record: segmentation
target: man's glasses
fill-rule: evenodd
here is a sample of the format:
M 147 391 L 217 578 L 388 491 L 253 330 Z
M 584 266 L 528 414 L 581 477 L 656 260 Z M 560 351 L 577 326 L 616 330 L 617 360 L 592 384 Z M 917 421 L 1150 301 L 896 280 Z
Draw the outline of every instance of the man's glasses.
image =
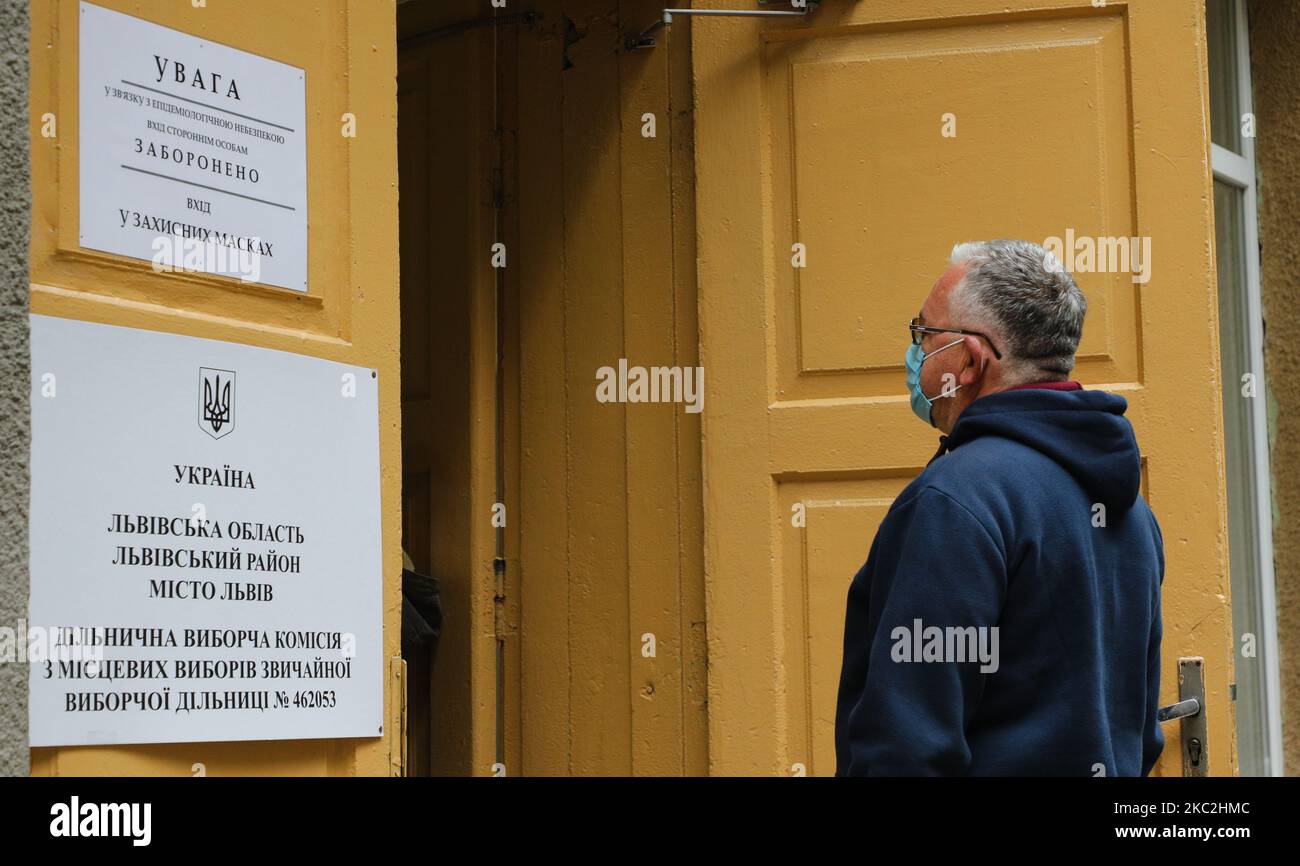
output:
M 997 347 L 993 344 L 992 340 L 982 333 L 965 329 L 953 328 L 939 328 L 920 325 L 920 316 L 910 319 L 909 326 L 910 337 L 913 344 L 920 345 L 924 334 L 945 333 L 953 333 L 981 337 L 987 341 L 997 359 L 1001 361 L 1001 354 Z

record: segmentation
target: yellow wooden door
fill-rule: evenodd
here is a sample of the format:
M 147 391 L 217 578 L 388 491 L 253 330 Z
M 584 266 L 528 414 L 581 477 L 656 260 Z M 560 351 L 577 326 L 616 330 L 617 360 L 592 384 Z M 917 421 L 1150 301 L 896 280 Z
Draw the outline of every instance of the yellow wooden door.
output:
M 847 588 L 893 498 L 930 458 L 938 442 L 910 412 L 902 362 L 908 323 L 958 241 L 994 238 L 1150 237 L 1150 278 L 1136 283 L 1131 273 L 1075 273 L 1090 303 L 1075 379 L 1125 395 L 1144 458 L 1144 492 L 1161 523 L 1168 557 L 1163 599 L 1162 704 L 1176 700 L 1178 656 L 1205 657 L 1210 772 L 1232 773 L 1236 764 L 1230 688 L 1232 666 L 1205 75 L 1202 0 L 1033 0 L 877 0 L 827 3 L 803 19 L 695 18 L 694 33 L 702 361 L 707 373 L 704 444 L 711 762 L 713 773 L 829 775 L 835 771 L 833 729 Z M 1168 724 L 1159 774 L 1181 773 L 1178 729 Z M 806 245 L 806 267 L 793 267 L 792 244 Z
M 36 0 L 31 8 L 32 225 L 30 259 L 32 312 L 259 346 L 374 368 L 379 376 L 384 660 L 399 656 L 400 568 L 400 447 L 394 5 L 360 0 L 331 0 L 322 4 L 281 3 L 271 8 L 261 0 L 224 0 L 202 4 L 96 0 L 96 5 L 301 68 L 305 75 L 308 226 L 307 293 L 195 273 L 157 273 L 149 262 L 85 249 L 79 244 L 79 151 L 97 143 L 79 139 L 78 71 L 79 7 L 76 0 Z M 190 775 L 315 774 L 388 774 L 400 756 L 400 680 L 385 661 L 384 736 L 366 739 L 273 741 L 33 749 L 32 770 L 37 775 L 126 774 Z M 355 116 L 355 137 L 345 136 L 345 113 Z M 55 135 L 47 138 L 48 114 L 56 118 Z

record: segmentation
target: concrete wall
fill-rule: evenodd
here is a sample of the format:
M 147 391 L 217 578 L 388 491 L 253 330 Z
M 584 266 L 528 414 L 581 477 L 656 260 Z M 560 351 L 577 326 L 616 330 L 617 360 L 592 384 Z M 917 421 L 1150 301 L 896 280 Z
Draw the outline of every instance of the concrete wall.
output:
M 1300 4 L 1253 0 L 1249 6 L 1259 192 L 1259 209 L 1266 372 L 1270 398 L 1270 430 L 1274 509 L 1274 537 L 1283 702 L 1284 750 L 1287 776 L 1300 774 L 1300 302 L 1300 228 L 1295 221 L 1300 209 L 1300 56 L 1294 49 L 1300 41 Z
M 26 618 L 28 591 L 27 544 L 29 425 L 28 249 L 30 218 L 29 147 L 27 116 L 28 102 L 28 6 L 26 0 L 0 0 L 0 127 L 6 139 L 0 151 L 0 627 L 18 630 L 19 621 Z M 27 664 L 0 663 L 0 775 L 26 775 L 29 770 L 27 696 Z

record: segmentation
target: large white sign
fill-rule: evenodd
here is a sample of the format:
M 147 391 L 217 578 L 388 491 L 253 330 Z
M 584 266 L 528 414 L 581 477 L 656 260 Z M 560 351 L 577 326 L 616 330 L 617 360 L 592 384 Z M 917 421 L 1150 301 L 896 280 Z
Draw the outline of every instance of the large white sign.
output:
M 305 122 L 305 75 L 300 69 L 83 2 L 80 6 L 79 85 L 80 245 L 84 247 L 151 261 L 156 269 L 201 271 L 302 291 L 307 291 L 307 226 Z
M 382 721 L 381 560 L 377 381 L 372 370 L 299 355 L 186 336 L 32 315 L 32 421 L 30 542 L 30 741 L 32 746 L 380 736 Z

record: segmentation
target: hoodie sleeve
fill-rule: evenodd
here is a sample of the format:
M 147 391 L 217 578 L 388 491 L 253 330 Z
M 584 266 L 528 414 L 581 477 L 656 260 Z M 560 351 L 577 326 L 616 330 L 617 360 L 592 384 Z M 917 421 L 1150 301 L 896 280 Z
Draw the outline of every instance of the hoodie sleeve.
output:
M 871 648 L 864 686 L 847 722 L 849 761 L 846 775 L 966 775 L 971 767 L 971 755 L 965 734 L 966 725 L 978 705 L 987 673 L 981 670 L 981 661 L 926 661 L 916 657 L 917 646 L 924 647 L 927 628 L 991 628 L 997 625 L 1007 586 L 1006 558 L 1001 545 L 975 516 L 955 499 L 935 488 L 927 486 L 910 505 L 888 518 L 896 522 L 880 545 L 898 545 L 889 560 L 894 566 L 873 592 L 872 607 L 881 613 Z M 993 649 L 988 674 L 997 670 L 996 632 L 983 632 L 990 637 L 984 645 Z
M 1165 566 L 1162 535 L 1157 522 L 1152 514 L 1152 523 L 1155 530 L 1156 551 L 1159 563 L 1159 580 L 1154 589 L 1154 593 L 1148 652 L 1146 720 L 1143 739 L 1142 776 L 1148 775 L 1162 752 L 1165 744 L 1163 733 L 1157 718 L 1160 696 L 1160 648 L 1162 637 L 1162 612 L 1161 597 Z

